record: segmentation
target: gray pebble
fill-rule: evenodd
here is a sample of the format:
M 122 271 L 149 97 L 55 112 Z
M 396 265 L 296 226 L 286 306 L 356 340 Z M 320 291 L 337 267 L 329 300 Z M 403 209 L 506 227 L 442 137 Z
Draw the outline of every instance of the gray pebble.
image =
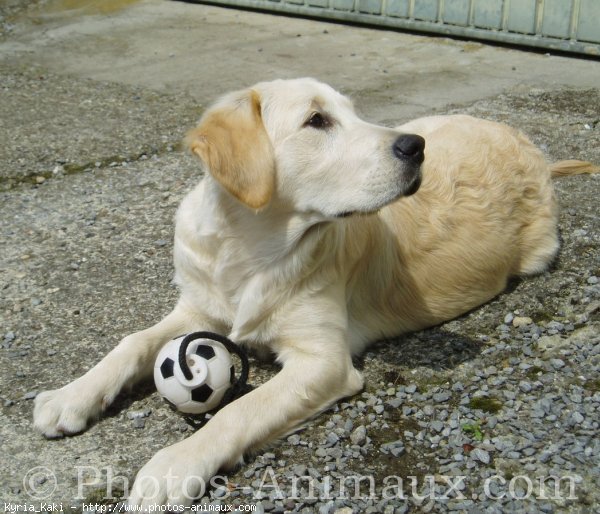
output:
M 447 402 L 451 397 L 451 393 L 447 391 L 442 391 L 444 392 L 440 392 L 433 394 L 433 399 L 436 403 L 440 403 Z
M 263 500 L 262 503 L 263 508 L 265 512 L 270 512 L 274 510 L 276 506 L 274 503 L 268 500 Z
M 392 442 L 386 443 L 380 446 L 380 450 L 384 453 L 390 453 L 396 457 L 400 456 L 405 451 L 405 447 L 403 441 L 398 440 Z
M 452 390 L 456 392 L 460 392 L 464 390 L 464 385 L 460 382 L 455 382 L 452 386 Z
M 220 498 L 227 495 L 229 491 L 228 490 L 227 488 L 223 486 L 219 486 L 212 491 L 212 493 L 216 498 Z
M 571 416 L 571 420 L 576 424 L 582 424 L 585 418 L 580 412 L 574 411 Z
M 295 475 L 299 477 L 306 476 L 307 474 L 308 469 L 306 465 L 302 464 L 297 464 L 292 467 L 292 471 Z
M 333 500 L 331 500 L 326 503 L 320 506 L 319 509 L 318 513 L 321 514 L 329 514 L 333 512 L 334 506 L 335 504 Z
M 430 423 L 430 425 L 431 429 L 436 432 L 441 432 L 444 428 L 444 423 L 438 420 L 435 420 Z
M 490 456 L 488 452 L 480 448 L 475 448 L 470 452 L 470 456 L 474 459 L 479 461 L 483 463 L 484 464 L 489 464 L 490 460 Z
M 322 447 L 320 447 L 315 450 L 315 454 L 317 457 L 324 458 L 328 456 L 328 453 L 326 449 Z
M 387 401 L 386 400 L 386 405 L 390 406 L 390 407 L 395 409 L 400 407 L 402 405 L 403 401 L 401 398 L 393 398 Z
M 39 393 L 38 391 L 30 391 L 26 393 L 20 398 L 23 400 L 32 400 L 36 398 Z
M 335 432 L 331 432 L 327 435 L 327 439 L 326 440 L 328 445 L 331 446 L 336 445 L 339 441 L 339 437 Z
M 147 417 L 153 412 L 149 409 L 144 409 L 142 410 L 128 411 L 127 414 L 127 418 L 131 420 L 134 420 L 143 418 Z
M 347 433 L 351 432 L 353 428 L 354 424 L 352 420 L 351 419 L 347 419 L 344 424 L 344 431 Z
M 134 418 L 133 421 L 133 427 L 137 429 L 143 429 L 145 426 L 145 420 L 142 418 Z
M 555 331 L 560 332 L 564 331 L 565 326 L 561 323 L 556 321 L 551 321 L 546 324 L 546 329 L 549 330 L 557 330 Z
M 353 431 L 350 437 L 351 443 L 360 446 L 362 446 L 366 443 L 366 428 L 364 425 L 360 425 Z
M 522 392 L 527 393 L 531 391 L 532 389 L 532 387 L 530 383 L 525 381 L 521 381 L 519 384 L 519 388 Z

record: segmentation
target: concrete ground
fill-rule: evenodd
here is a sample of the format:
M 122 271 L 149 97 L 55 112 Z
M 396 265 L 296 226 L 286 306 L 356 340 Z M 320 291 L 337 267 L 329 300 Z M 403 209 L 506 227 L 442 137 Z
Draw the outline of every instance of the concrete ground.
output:
M 525 130 L 552 160 L 576 158 L 600 162 L 600 62 L 467 42 L 162 0 L 93 2 L 60 0 L 30 3 L 13 0 L 0 5 L 2 32 L 0 38 L 0 283 L 2 315 L 0 330 L 1 399 L 0 442 L 2 461 L 0 499 L 24 503 L 42 497 L 77 507 L 91 498 L 109 472 L 130 481 L 139 467 L 158 449 L 183 437 L 186 426 L 159 399 L 150 385 L 121 398 L 105 417 L 81 436 L 48 442 L 32 430 L 32 398 L 41 390 L 59 387 L 87 370 L 123 336 L 152 324 L 167 313 L 178 295 L 170 284 L 172 220 L 178 202 L 200 177 L 194 161 L 180 151 L 180 141 L 209 103 L 222 93 L 266 79 L 316 76 L 354 98 L 360 113 L 372 122 L 393 125 L 420 115 L 461 111 L 508 122 Z M 564 213 L 560 221 L 566 248 L 554 271 L 530 281 L 463 320 L 464 330 L 492 336 L 507 312 L 522 309 L 532 315 L 560 317 L 561 300 L 589 278 L 599 275 L 597 228 L 598 180 L 594 177 L 577 177 L 556 183 Z M 364 366 L 371 388 L 377 388 L 382 372 L 421 376 L 420 351 L 407 349 L 403 359 L 384 359 L 375 352 Z M 151 409 L 143 429 L 125 415 Z M 455 364 L 451 359 L 440 367 L 450 381 Z M 265 379 L 275 368 L 254 372 L 255 383 Z M 309 435 L 328 420 L 326 414 L 307 429 Z M 57 481 L 45 476 L 43 468 L 51 470 Z M 244 481 L 243 470 L 231 480 Z

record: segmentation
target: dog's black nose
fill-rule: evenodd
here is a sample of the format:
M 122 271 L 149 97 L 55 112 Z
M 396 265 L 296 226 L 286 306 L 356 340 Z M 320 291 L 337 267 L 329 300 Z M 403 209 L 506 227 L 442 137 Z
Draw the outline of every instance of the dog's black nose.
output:
M 393 152 L 396 157 L 400 159 L 409 161 L 415 164 L 421 164 L 424 159 L 425 140 L 420 136 L 413 134 L 403 134 L 396 139 L 393 145 Z

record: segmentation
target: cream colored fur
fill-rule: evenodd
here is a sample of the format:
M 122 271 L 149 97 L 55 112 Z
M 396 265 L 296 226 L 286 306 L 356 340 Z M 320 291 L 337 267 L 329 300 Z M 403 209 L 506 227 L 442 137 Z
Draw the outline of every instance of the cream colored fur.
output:
M 49 438 L 80 432 L 113 401 L 122 388 L 150 375 L 156 354 L 165 342 L 180 334 L 201 329 L 221 332 L 248 346 L 273 350 L 283 368 L 267 383 L 220 410 L 206 426 L 187 439 L 160 451 L 140 470 L 129 501 L 133 504 L 189 504 L 216 471 L 238 463 L 245 452 L 283 435 L 339 398 L 359 392 L 364 382 L 350 359 L 374 340 L 424 328 L 464 313 L 500 293 L 510 276 L 542 272 L 557 252 L 557 208 L 551 182 L 551 170 L 541 153 L 521 133 L 506 126 L 465 116 L 434 117 L 417 120 L 394 130 L 369 124 L 357 118 L 350 102 L 330 87 L 309 79 L 258 84 L 253 89 L 228 95 L 213 107 L 187 139 L 192 152 L 203 161 L 207 174 L 184 200 L 177 214 L 174 257 L 181 298 L 172 313 L 154 327 L 127 337 L 93 369 L 64 388 L 39 394 L 35 407 L 35 426 Z M 392 153 L 391 147 L 400 133 L 420 133 L 426 141 L 421 188 L 413 196 L 402 198 L 419 173 Z M 587 165 L 578 161 L 555 169 L 557 173 L 575 173 Z M 326 117 L 328 125 L 315 128 L 307 122 L 315 112 Z

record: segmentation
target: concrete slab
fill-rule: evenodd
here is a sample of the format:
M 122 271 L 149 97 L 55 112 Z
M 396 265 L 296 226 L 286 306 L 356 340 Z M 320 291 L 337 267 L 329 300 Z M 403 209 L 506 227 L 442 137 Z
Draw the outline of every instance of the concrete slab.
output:
M 524 52 L 475 43 L 356 27 L 193 4 L 155 0 L 135 2 L 108 2 L 125 8 L 107 14 L 58 8 L 65 5 L 85 5 L 91 2 L 56 0 L 28 13 L 29 23 L 17 26 L 0 48 L 4 60 L 35 63 L 51 70 L 75 76 L 150 88 L 165 93 L 184 92 L 203 104 L 221 92 L 249 85 L 257 81 L 311 75 L 365 101 L 363 107 L 375 121 L 395 121 L 447 105 L 495 95 L 513 85 L 595 87 L 600 71 L 600 62 Z
M 159 92 L 146 88 L 84 78 L 52 72 L 45 68 L 20 64 L 11 67 L 5 63 L 0 66 L 2 88 L 0 90 L 0 116 L 3 122 L 0 128 L 0 137 L 3 142 L 0 159 L 5 163 L 0 178 L 0 189 L 7 189 L 23 180 L 30 182 L 105 166 L 112 166 L 178 148 L 186 130 L 198 120 L 204 105 L 184 94 Z
M 157 321 L 170 309 L 178 293 L 170 286 L 172 219 L 178 202 L 200 177 L 193 159 L 178 152 L 178 142 L 209 102 L 225 91 L 272 78 L 313 75 L 352 95 L 365 118 L 390 125 L 417 115 L 460 111 L 507 122 L 526 131 L 551 159 L 582 158 L 600 162 L 600 62 L 530 53 L 485 45 L 167 1 L 108 2 L 100 13 L 94 2 L 60 0 L 27 5 L 14 1 L 2 12 L 4 33 L 0 42 L 0 174 L 3 190 L 0 194 L 0 304 L 3 313 L 0 334 L 0 408 L 1 500 L 25 505 L 56 486 L 45 498 L 80 512 L 82 504 L 109 496 L 109 483 L 116 496 L 153 452 L 190 434 L 180 417 L 168 409 L 149 385 L 123 396 L 104 418 L 79 437 L 49 442 L 34 433 L 30 422 L 34 392 L 60 386 L 87 370 L 123 336 Z M 588 281 L 600 275 L 596 177 L 578 177 L 556 182 L 563 210 L 561 220 L 564 248 L 555 270 L 517 285 L 512 291 L 457 321 L 404 339 L 401 345 L 383 345 L 368 354 L 363 365 L 370 395 L 389 380 L 422 385 L 467 380 L 488 365 L 502 369 L 511 354 L 482 356 L 484 337 L 493 343 L 506 312 L 520 311 L 541 325 L 550 319 L 575 320 L 598 334 L 597 292 Z M 437 473 L 439 451 L 425 447 L 396 461 L 383 458 L 376 450 L 349 460 L 348 469 L 372 469 L 376 475 Z M 302 437 L 306 446 L 285 442 L 275 447 L 273 465 L 285 476 L 293 476 L 293 464 L 306 461 L 320 467 L 308 444 L 326 437 L 333 415 L 329 411 L 310 423 Z M 396 430 L 418 430 L 417 421 L 399 417 L 369 426 L 369 437 L 382 441 L 398 436 Z M 598 501 L 593 458 L 575 461 L 588 505 Z M 592 399 L 594 383 L 564 374 L 560 387 L 579 387 Z M 228 476 L 242 490 L 257 478 L 243 469 Z M 560 422 L 547 433 L 548 440 L 559 440 L 576 429 Z M 273 366 L 254 367 L 251 382 L 260 383 L 274 372 Z M 126 412 L 152 411 L 138 429 Z M 511 474 L 525 473 L 528 462 L 513 461 Z M 519 397 L 525 411 L 535 397 Z M 577 502 L 556 507 L 574 513 Z M 582 363 L 576 373 L 583 378 L 590 370 Z M 260 477 L 260 458 L 251 462 Z M 366 412 L 356 423 L 371 423 Z M 496 435 L 511 428 L 500 423 Z

